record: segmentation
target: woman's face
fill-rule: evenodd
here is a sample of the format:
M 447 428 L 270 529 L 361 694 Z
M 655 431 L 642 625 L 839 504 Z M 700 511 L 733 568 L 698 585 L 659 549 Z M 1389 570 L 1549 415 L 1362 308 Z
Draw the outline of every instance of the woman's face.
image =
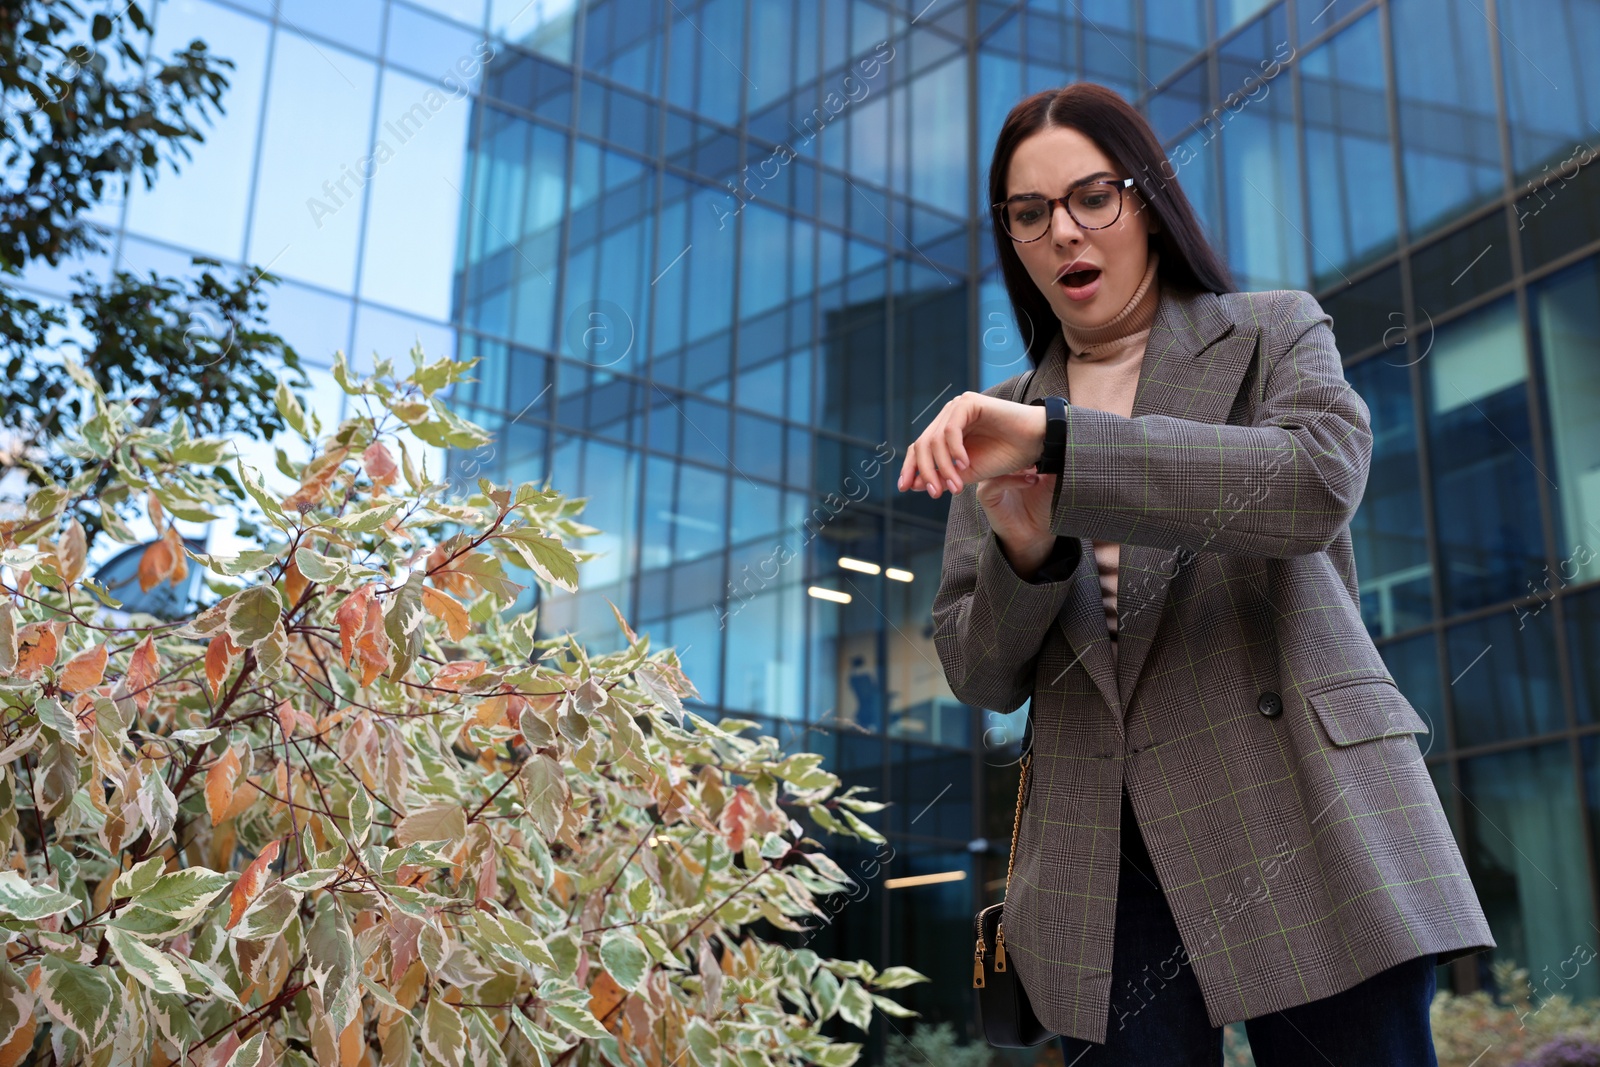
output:
M 1160 228 L 1152 212 L 1146 210 L 1135 188 L 1124 188 L 1121 213 L 1116 222 L 1100 229 L 1083 229 L 1062 206 L 1055 207 L 1050 229 L 1036 241 L 1012 243 L 1024 266 L 1061 321 L 1077 327 L 1093 327 L 1109 321 L 1127 304 L 1143 277 L 1148 261 L 1149 235 Z M 1035 132 L 1019 144 L 1012 157 L 1007 176 L 1007 197 L 1031 193 L 1051 197 L 1062 197 L 1074 186 L 1087 180 L 1118 179 L 1129 177 L 1085 135 L 1072 127 L 1050 126 Z

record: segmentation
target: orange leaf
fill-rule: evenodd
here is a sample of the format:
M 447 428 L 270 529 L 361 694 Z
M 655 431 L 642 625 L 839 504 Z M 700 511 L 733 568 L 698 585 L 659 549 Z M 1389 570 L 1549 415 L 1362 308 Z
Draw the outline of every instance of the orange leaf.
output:
M 165 580 L 173 573 L 174 565 L 170 544 L 163 538 L 150 543 L 141 555 L 137 570 L 137 577 L 141 591 L 147 592 Z
M 80 652 L 69 659 L 63 669 L 60 681 L 61 688 L 74 693 L 82 693 L 100 684 L 103 678 L 107 660 L 107 647 L 102 643 Z
M 373 593 L 372 586 L 366 585 L 356 590 L 347 596 L 335 613 L 335 621 L 340 630 L 341 649 L 345 666 L 349 668 L 356 649 L 356 639 L 365 622 L 367 613 L 367 604 L 372 601 Z
M 236 783 L 242 769 L 239 757 L 233 748 L 229 747 L 223 755 L 207 771 L 205 790 L 207 804 L 213 827 L 219 825 L 226 817 L 235 792 Z
M 433 677 L 431 684 L 435 687 L 451 690 L 458 690 L 461 684 L 479 676 L 484 672 L 486 666 L 482 661 L 472 660 L 462 660 L 449 662 Z
M 603 1023 L 607 1018 L 624 999 L 625 993 L 618 983 L 605 971 L 596 969 L 598 976 L 589 988 L 591 999 L 588 1006 L 592 1014 Z
M 173 563 L 169 579 L 174 586 L 179 586 L 187 579 L 189 571 L 186 552 L 180 535 L 176 529 L 175 525 L 169 525 L 163 538 L 168 544 L 173 559 Z
M 146 636 L 133 650 L 124 680 L 125 686 L 141 712 L 146 708 L 151 698 L 151 688 L 159 675 L 159 657 L 154 645 L 152 636 Z
M 162 529 L 164 516 L 163 509 L 153 491 L 149 491 L 147 495 L 147 509 L 150 520 L 154 528 L 158 531 Z
M 366 1043 L 364 1037 L 364 1016 L 357 1012 L 357 1017 L 350 1022 L 339 1037 L 340 1067 L 358 1067 L 365 1062 Z
M 19 649 L 16 672 L 26 677 L 35 674 L 40 668 L 53 665 L 58 655 L 58 639 L 54 625 L 39 622 L 26 625 L 18 633 L 17 637 Z
M 391 453 L 381 442 L 375 441 L 364 450 L 362 457 L 362 464 L 368 476 L 375 485 L 387 485 L 395 482 L 398 472 L 398 467 Z
M 213 700 L 218 698 L 223 684 L 230 675 L 232 664 L 241 651 L 232 641 L 229 634 L 225 631 L 208 643 L 205 660 L 205 668 L 207 684 Z
M 392 666 L 392 643 L 384 627 L 384 618 L 382 610 L 376 599 L 369 595 L 365 601 L 365 616 L 360 630 L 356 637 L 356 654 L 362 669 L 361 686 L 370 685 L 379 675 L 388 671 Z
M 21 1023 L 4 1046 L 0 1046 L 0 1067 L 14 1067 L 21 1062 L 24 1056 L 31 1051 L 37 1023 L 36 1016 L 30 1013 Z
M 58 543 L 57 554 L 60 576 L 69 584 L 75 584 L 84 573 L 87 548 L 84 527 L 74 518 L 67 525 Z
M 298 604 L 309 583 L 302 573 L 291 555 L 289 564 L 285 571 L 284 580 L 285 603 L 292 609 Z
M 262 891 L 270 877 L 270 865 L 277 858 L 280 843 L 275 839 L 267 843 L 260 853 L 246 868 L 231 890 L 231 914 L 225 927 L 231 929 L 236 925 L 249 905 Z
M 467 635 L 471 628 L 470 617 L 462 604 L 449 594 L 424 585 L 422 591 L 423 604 L 429 612 L 446 624 L 449 635 L 452 640 L 459 640 Z

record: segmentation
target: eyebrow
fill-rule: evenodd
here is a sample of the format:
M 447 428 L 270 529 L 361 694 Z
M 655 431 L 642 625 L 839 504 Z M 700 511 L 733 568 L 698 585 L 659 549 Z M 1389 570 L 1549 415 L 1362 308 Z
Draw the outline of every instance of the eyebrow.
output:
M 1069 183 L 1068 188 L 1070 189 L 1094 180 L 1105 178 L 1115 179 L 1116 175 L 1111 172 L 1102 170 L 1079 178 Z M 1034 190 L 1027 190 L 1011 195 L 1015 196 L 1034 195 L 1045 195 Z

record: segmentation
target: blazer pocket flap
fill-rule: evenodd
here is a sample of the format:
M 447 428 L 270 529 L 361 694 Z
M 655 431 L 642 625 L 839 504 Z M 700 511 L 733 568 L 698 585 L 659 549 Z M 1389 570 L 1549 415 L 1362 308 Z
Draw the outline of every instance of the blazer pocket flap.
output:
M 1385 677 L 1353 681 L 1311 693 L 1307 698 L 1330 738 L 1336 745 L 1345 746 L 1390 736 L 1429 733 L 1430 728 L 1392 681 Z

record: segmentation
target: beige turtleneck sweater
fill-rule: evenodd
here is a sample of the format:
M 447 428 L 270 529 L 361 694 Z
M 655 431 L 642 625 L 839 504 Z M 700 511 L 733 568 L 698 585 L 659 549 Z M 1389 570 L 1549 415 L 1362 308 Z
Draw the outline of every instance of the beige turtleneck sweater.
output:
M 1144 277 L 1124 307 L 1111 319 L 1098 327 L 1081 328 L 1062 322 L 1062 329 L 1067 348 L 1068 401 L 1072 405 L 1106 411 L 1130 418 L 1148 336 L 1159 303 L 1160 287 L 1157 275 L 1158 253 L 1151 248 Z M 1114 661 L 1117 647 L 1117 586 L 1120 543 L 1092 540 L 1094 549 Z

